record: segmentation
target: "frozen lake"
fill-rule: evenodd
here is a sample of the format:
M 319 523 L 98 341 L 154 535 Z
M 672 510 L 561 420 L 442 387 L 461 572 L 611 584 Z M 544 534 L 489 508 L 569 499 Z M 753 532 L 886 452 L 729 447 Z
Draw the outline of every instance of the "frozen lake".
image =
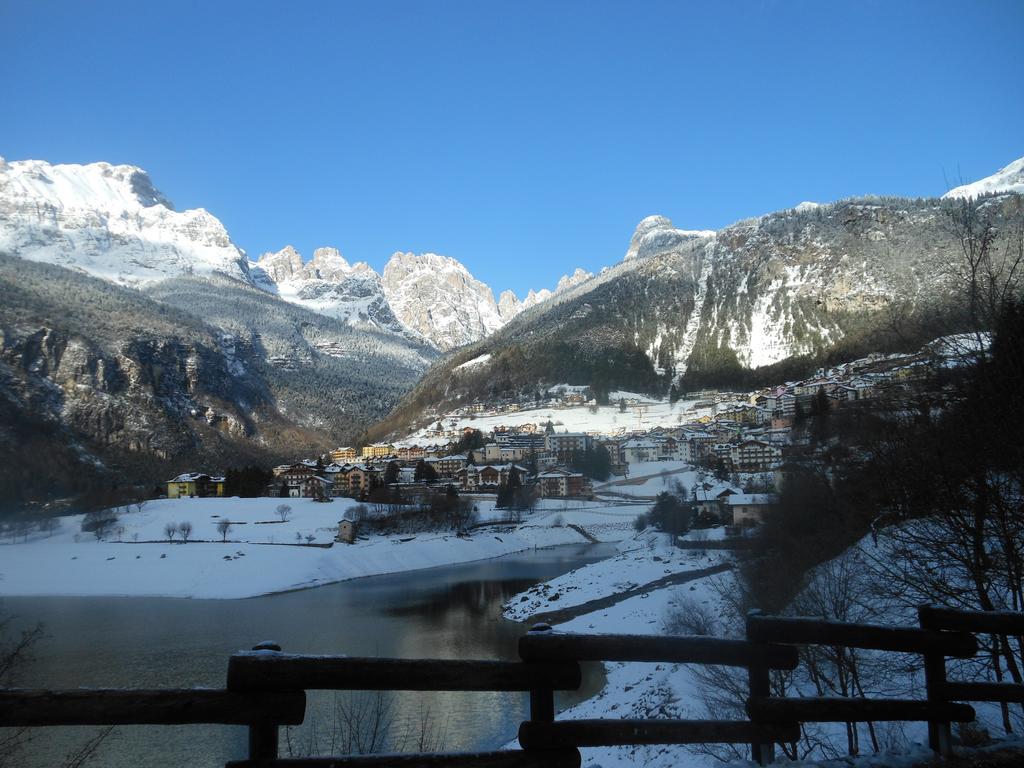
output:
M 17 683 L 23 688 L 224 686 L 228 655 L 263 640 L 276 640 L 287 652 L 344 654 L 356 656 L 517 659 L 516 640 L 528 627 L 501 619 L 501 602 L 532 584 L 614 554 L 613 545 L 562 546 L 468 564 L 345 582 L 313 589 L 241 600 L 197 600 L 166 598 L 5 598 L 2 605 L 25 626 L 41 620 L 47 635 Z M 496 747 L 514 738 L 517 727 L 528 709 L 526 693 L 398 693 L 390 700 L 396 735 L 414 738 L 425 716 L 446 750 Z M 104 746 L 94 766 L 216 766 L 246 756 L 246 728 L 225 726 L 120 727 Z M 37 729 L 26 768 L 48 765 L 96 729 Z M 295 752 L 305 752 L 314 726 L 321 746 L 334 719 L 335 697 L 330 693 L 310 693 L 305 725 L 291 734 Z M 601 685 L 599 670 L 585 670 L 583 690 L 564 699 L 565 705 L 589 696 Z M 346 697 L 344 704 L 359 707 L 359 702 Z M 282 756 L 288 753 L 282 728 Z

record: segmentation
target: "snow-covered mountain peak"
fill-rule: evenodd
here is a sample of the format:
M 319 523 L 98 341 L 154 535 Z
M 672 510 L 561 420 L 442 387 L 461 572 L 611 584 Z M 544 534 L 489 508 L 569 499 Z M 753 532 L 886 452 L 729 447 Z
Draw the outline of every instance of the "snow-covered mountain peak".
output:
M 330 247 L 322 247 L 315 250 L 312 258 L 306 266 L 306 270 L 310 277 L 315 276 L 325 280 L 336 280 L 341 279 L 350 274 L 354 269 L 342 255 L 338 249 Z
M 671 220 L 667 217 L 660 215 L 654 215 L 643 218 L 635 230 L 623 261 L 647 257 L 671 251 L 683 242 L 696 238 L 707 238 L 716 236 L 713 230 L 682 230 L 675 228 Z
M 292 280 L 302 271 L 304 265 L 302 257 L 292 245 L 288 245 L 276 252 L 267 252 L 261 255 L 255 265 L 261 269 L 272 282 L 277 283 Z
M 217 272 L 248 281 L 247 262 L 241 250 L 233 243 L 221 222 L 203 208 L 178 212 L 155 187 L 147 173 L 136 166 L 104 163 L 52 165 L 43 161 L 31 160 L 0 163 L 0 250 L 25 258 L 77 269 L 125 285 L 140 285 L 182 274 Z
M 1002 192 L 1012 192 L 1024 194 L 1024 156 L 1012 162 L 994 174 L 974 182 L 953 188 L 943 195 L 943 199 L 958 198 L 974 198 L 986 194 Z
M 480 339 L 501 327 L 503 322 L 491 288 L 477 279 L 456 259 L 432 253 L 415 254 L 408 252 L 396 252 L 386 264 L 382 277 L 384 290 L 397 317 L 408 327 L 430 339 L 439 349 L 448 350 Z

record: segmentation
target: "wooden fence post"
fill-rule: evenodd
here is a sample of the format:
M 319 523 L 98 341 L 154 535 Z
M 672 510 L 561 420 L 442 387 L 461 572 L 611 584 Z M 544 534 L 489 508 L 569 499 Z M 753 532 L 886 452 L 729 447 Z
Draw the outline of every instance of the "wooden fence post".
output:
M 555 718 L 554 689 L 549 687 L 535 687 L 530 690 L 530 720 L 538 722 L 553 722 Z M 549 624 L 537 624 L 529 630 L 529 634 L 549 633 L 553 630 Z
M 764 663 L 752 662 L 748 667 L 748 694 L 751 698 L 758 697 L 771 697 L 770 676 L 769 667 Z M 767 743 L 751 742 L 751 760 L 763 766 L 774 761 L 774 743 Z M 746 639 L 751 642 L 751 635 L 749 624 L 749 617 L 764 615 L 761 610 L 751 610 L 748 614 L 748 625 L 746 631 Z M 753 717 L 752 722 L 758 723 Z
M 260 760 L 265 759 L 274 760 L 278 759 L 279 735 L 279 728 L 277 723 L 255 723 L 249 725 L 249 760 Z M 272 641 L 263 641 L 252 647 L 252 651 L 262 651 L 281 652 L 281 646 Z
M 945 657 L 941 651 L 927 651 L 923 654 L 926 695 L 930 704 L 946 703 L 948 700 L 944 690 L 947 681 Z M 951 754 L 952 740 L 950 721 L 929 720 L 928 728 L 929 747 L 943 758 Z M 921 605 L 918 609 L 919 624 L 924 629 L 933 629 L 932 624 L 929 620 L 930 605 Z

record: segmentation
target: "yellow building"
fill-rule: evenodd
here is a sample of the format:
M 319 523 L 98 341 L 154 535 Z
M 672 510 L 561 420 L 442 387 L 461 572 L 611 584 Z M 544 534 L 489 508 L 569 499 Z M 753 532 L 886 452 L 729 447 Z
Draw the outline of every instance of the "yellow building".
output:
M 371 444 L 363 448 L 362 454 L 362 458 L 367 459 L 388 457 L 395 454 L 395 447 L 391 444 Z
M 224 497 L 224 478 L 200 473 L 185 473 L 167 482 L 167 498 L 204 497 Z
M 339 464 L 342 464 L 354 461 L 357 457 L 357 450 L 352 447 L 339 447 L 329 453 L 332 461 Z

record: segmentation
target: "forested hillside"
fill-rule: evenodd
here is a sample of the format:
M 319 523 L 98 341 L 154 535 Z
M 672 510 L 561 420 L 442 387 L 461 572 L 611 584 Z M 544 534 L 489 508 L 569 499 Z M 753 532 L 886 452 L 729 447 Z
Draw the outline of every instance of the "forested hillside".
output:
M 0 497 L 9 505 L 131 485 L 149 485 L 186 468 L 217 471 L 228 465 L 256 461 L 267 463 L 326 448 L 352 438 L 385 413 L 425 367 L 428 358 L 370 330 L 355 328 L 279 301 L 235 280 L 182 278 L 146 294 L 59 267 L 0 255 L 0 463 Z

